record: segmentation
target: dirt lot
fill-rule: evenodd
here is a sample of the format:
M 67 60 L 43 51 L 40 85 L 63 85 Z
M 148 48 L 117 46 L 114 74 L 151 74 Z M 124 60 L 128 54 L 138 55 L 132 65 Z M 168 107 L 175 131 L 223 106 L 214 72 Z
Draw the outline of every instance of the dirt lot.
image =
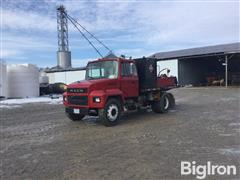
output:
M 156 114 L 148 112 L 125 114 L 118 126 L 108 128 L 101 125 L 96 118 L 87 118 L 81 122 L 73 122 L 67 119 L 64 114 L 64 109 L 62 105 L 38 103 L 27 104 L 10 109 L 6 108 L 1 108 L 1 144 L 0 155 L 1 161 L 0 174 L 3 179 L 81 179 L 85 180 L 104 179 L 138 179 L 193 179 L 195 176 L 180 176 L 180 161 L 195 161 L 199 164 L 206 164 L 208 160 L 215 164 L 232 165 L 240 166 L 240 89 L 234 88 L 227 89 L 223 88 L 180 88 L 172 91 L 176 98 L 177 107 L 166 114 Z M 239 170 L 237 176 L 212 176 L 213 179 L 222 179 L 240 179 Z

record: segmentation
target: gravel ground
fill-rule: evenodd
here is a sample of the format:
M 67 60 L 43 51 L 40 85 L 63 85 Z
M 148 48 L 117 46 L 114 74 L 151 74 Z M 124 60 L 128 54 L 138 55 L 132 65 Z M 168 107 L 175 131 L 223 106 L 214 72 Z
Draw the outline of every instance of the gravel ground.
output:
M 195 176 L 180 176 L 180 161 L 194 161 L 198 164 L 205 165 L 209 160 L 214 164 L 233 165 L 240 166 L 240 88 L 180 88 L 172 91 L 176 99 L 176 107 L 167 114 L 155 114 L 151 112 L 143 112 L 124 114 L 118 127 L 104 127 L 99 123 L 97 118 L 88 117 L 79 122 L 73 122 L 67 119 L 64 114 L 63 105 L 39 103 L 32 103 L 0 109 L 1 131 L 1 143 L 0 156 L 1 162 L 0 173 L 1 179 L 81 179 L 85 180 L 104 179 L 114 180 L 121 179 L 193 179 Z M 208 176 L 213 179 L 240 179 L 239 170 L 237 176 Z

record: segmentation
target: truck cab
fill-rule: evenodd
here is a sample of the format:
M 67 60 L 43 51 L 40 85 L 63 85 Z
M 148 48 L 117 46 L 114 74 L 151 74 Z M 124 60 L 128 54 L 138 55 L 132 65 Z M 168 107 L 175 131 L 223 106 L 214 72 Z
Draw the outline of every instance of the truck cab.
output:
M 103 124 L 107 126 L 111 126 L 116 125 L 120 116 L 122 111 L 127 110 L 132 110 L 137 109 L 140 105 L 143 106 L 151 104 L 157 99 L 160 100 L 160 91 L 151 89 L 147 92 L 143 91 L 141 81 L 144 82 L 144 79 L 138 79 L 144 76 L 136 65 L 136 61 L 119 58 L 105 58 L 89 62 L 87 66 L 85 80 L 76 82 L 68 85 L 67 90 L 63 95 L 63 100 L 67 116 L 72 120 L 81 120 L 86 115 L 99 116 Z M 149 73 L 154 73 L 151 64 Z M 141 76 L 138 75 L 138 72 L 141 72 Z M 158 83 L 154 82 L 155 86 Z M 141 65 L 145 63 L 141 63 Z
M 120 58 L 114 58 L 112 59 L 103 59 L 95 61 L 89 62 L 86 69 L 86 73 L 85 80 L 76 82 L 72 84 L 68 85 L 66 94 L 64 92 L 64 104 L 66 108 L 66 112 L 70 119 L 74 120 L 78 120 L 82 118 L 87 114 L 94 115 L 99 115 L 99 111 L 105 108 L 107 101 L 111 99 L 117 101 L 117 107 L 121 109 L 117 111 L 124 109 L 121 105 L 126 99 L 135 98 L 139 97 L 139 90 L 137 70 L 134 61 Z M 111 107 L 116 110 L 116 107 Z M 118 116 L 111 117 L 112 119 Z

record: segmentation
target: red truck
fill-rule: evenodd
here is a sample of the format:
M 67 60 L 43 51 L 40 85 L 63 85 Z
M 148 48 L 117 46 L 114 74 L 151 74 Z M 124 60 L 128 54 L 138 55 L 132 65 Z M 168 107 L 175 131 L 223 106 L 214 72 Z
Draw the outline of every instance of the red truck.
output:
M 167 110 L 175 105 L 175 101 L 173 95 L 167 92 L 168 88 L 163 88 L 159 83 L 160 77 L 157 77 L 157 65 L 155 59 L 147 58 L 134 59 L 114 58 L 104 58 L 95 61 L 89 62 L 86 69 L 86 75 L 85 80 L 73 83 L 67 86 L 67 90 L 63 95 L 63 100 L 67 116 L 73 121 L 80 120 L 86 115 L 99 116 L 102 123 L 106 126 L 113 126 L 117 124 L 122 112 L 140 109 L 142 107 L 150 106 L 155 113 L 165 113 Z

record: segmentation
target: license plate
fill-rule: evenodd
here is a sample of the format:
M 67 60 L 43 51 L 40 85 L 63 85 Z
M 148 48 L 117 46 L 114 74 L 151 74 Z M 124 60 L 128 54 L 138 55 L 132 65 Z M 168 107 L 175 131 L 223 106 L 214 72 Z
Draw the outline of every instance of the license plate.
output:
M 73 113 L 76 114 L 80 114 L 80 109 L 73 109 Z

